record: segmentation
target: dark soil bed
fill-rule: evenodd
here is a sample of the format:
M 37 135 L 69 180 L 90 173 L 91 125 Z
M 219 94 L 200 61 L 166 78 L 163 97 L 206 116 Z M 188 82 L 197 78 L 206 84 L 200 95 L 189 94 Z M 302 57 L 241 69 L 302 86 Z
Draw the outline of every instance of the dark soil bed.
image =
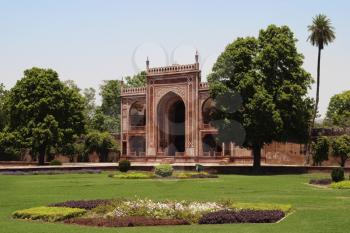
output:
M 88 226 L 107 227 L 124 227 L 145 226 L 149 226 L 172 225 L 187 225 L 191 224 L 184 220 L 170 219 L 159 219 L 144 217 L 116 217 L 112 218 L 79 218 L 67 220 L 63 223 L 70 224 L 75 224 Z
M 331 181 L 333 180 L 329 179 L 325 178 L 327 179 L 311 179 L 309 182 L 309 184 L 318 185 L 329 185 L 333 182 Z
M 203 215 L 198 224 L 226 224 L 231 223 L 229 224 L 236 223 L 273 223 L 277 222 L 282 219 L 285 215 L 284 211 L 276 210 L 247 210 L 235 211 L 224 210 L 210 213 Z

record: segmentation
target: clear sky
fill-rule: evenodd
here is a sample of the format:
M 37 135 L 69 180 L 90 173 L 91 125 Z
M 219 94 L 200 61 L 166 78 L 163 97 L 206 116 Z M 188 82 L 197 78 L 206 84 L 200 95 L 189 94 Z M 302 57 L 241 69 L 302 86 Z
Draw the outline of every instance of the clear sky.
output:
M 133 0 L 116 1 L 108 0 L 38 0 L 32 1 L 20 0 L 0 0 L 0 81 L 9 89 L 22 77 L 23 70 L 34 66 L 55 69 L 59 73 L 62 80 L 74 79 L 80 88 L 93 87 L 97 89 L 103 80 L 116 79 L 133 74 L 145 68 L 145 60 L 149 55 L 151 66 L 160 66 L 175 63 L 194 63 L 195 49 L 199 51 L 204 80 L 211 69 L 212 65 L 225 46 L 236 38 L 246 36 L 256 36 L 259 30 L 270 24 L 287 25 L 293 30 L 298 40 L 298 48 L 305 56 L 304 68 L 316 77 L 317 49 L 307 42 L 307 27 L 315 14 L 323 13 L 330 17 L 336 30 L 337 41 L 325 48 L 322 55 L 320 112 L 325 113 L 331 95 L 350 89 L 349 71 L 350 51 L 350 1 L 344 0 L 249 0 L 232 1 L 214 0 L 210 1 L 200 0 L 158 0 L 137 1 Z M 314 96 L 316 91 L 311 90 L 309 95 Z

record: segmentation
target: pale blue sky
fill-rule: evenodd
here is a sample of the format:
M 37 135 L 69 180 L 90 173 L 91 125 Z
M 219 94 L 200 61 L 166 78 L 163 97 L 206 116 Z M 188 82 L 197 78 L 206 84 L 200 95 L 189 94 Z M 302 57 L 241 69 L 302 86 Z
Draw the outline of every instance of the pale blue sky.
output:
M 0 0 L 0 80 L 7 88 L 11 88 L 22 75 L 23 70 L 35 66 L 55 69 L 63 80 L 72 79 L 82 88 L 89 87 L 98 88 L 102 80 L 119 79 L 124 76 L 136 73 L 140 69 L 144 69 L 146 56 L 150 57 L 151 66 L 159 66 L 175 63 L 193 63 L 195 50 L 199 49 L 204 80 L 218 55 L 222 52 L 226 45 L 238 37 L 256 35 L 260 29 L 270 24 L 289 25 L 299 40 L 297 49 L 305 55 L 305 67 L 315 78 L 317 50 L 306 41 L 308 35 L 307 27 L 311 22 L 313 16 L 319 13 L 323 13 L 330 17 L 336 30 L 337 40 L 323 51 L 322 63 L 320 111 L 325 113 L 331 95 L 350 89 L 350 84 L 348 72 L 350 57 L 350 26 L 350 2 L 345 0 L 296 0 L 216 1 L 192 0 L 160 1 L 148 0 L 144 1 L 70 0 L 35 0 L 31 1 L 7 0 Z M 309 94 L 314 97 L 314 89 Z

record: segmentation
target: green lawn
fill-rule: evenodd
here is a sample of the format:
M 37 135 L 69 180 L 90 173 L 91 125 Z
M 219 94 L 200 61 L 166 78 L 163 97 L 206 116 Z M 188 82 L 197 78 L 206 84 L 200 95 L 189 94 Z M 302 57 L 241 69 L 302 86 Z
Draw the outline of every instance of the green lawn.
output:
M 305 184 L 312 177 L 327 177 L 327 175 L 293 175 L 259 176 L 223 175 L 218 179 L 178 180 L 122 180 L 109 178 L 106 174 L 70 174 L 66 175 L 48 175 L 14 176 L 0 175 L 0 232 L 13 233 L 32 233 L 109 232 L 141 232 L 164 233 L 168 232 L 179 233 L 205 232 L 222 233 L 253 233 L 257 232 L 278 233 L 284 232 L 289 233 L 293 232 L 308 233 L 343 233 L 350 232 L 350 190 L 336 190 L 313 187 Z M 227 225 L 203 225 L 160 227 L 110 228 L 93 228 L 50 223 L 30 222 L 11 219 L 11 213 L 16 210 L 45 205 L 50 203 L 68 200 L 90 199 L 124 197 L 133 197 L 133 196 L 159 199 L 219 200 L 225 198 L 230 198 L 242 202 L 259 202 L 289 204 L 293 205 L 295 212 L 282 222 L 277 224 L 249 224 Z

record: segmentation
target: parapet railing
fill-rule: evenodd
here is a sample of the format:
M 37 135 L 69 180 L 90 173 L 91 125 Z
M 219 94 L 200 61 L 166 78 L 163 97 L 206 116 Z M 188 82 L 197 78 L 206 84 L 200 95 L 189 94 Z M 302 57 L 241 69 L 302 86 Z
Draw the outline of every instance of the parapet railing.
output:
M 147 70 L 148 74 L 156 74 L 169 73 L 178 72 L 191 71 L 198 70 L 198 65 L 196 62 L 195 64 L 179 65 L 175 65 L 163 67 L 150 68 Z
M 123 88 L 121 89 L 121 93 L 122 95 L 135 94 L 146 94 L 146 87 L 138 87 L 134 88 Z

